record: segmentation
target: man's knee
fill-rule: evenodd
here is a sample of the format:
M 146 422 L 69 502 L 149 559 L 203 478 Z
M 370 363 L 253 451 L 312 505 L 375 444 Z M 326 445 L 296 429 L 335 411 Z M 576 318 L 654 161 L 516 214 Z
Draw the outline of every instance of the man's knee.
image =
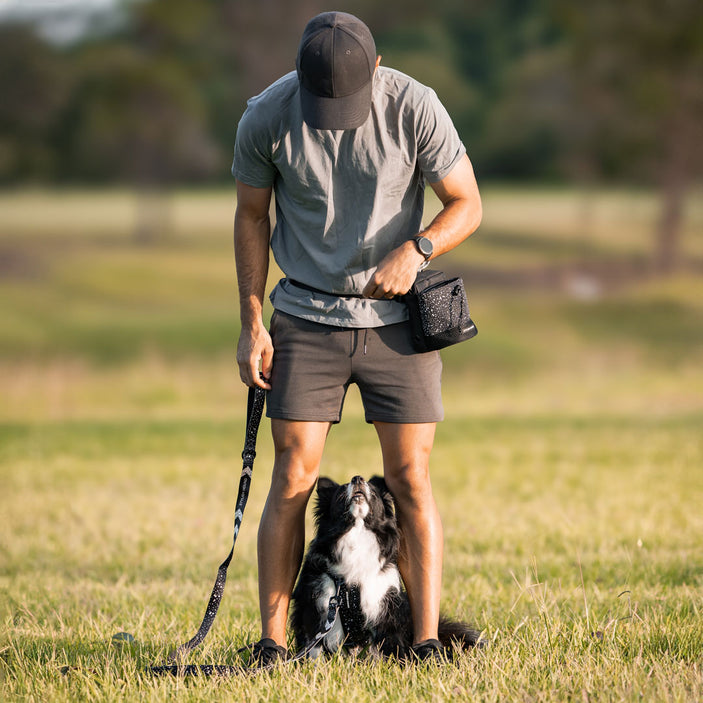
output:
M 431 495 L 431 488 L 429 472 L 429 461 L 434 439 L 435 425 L 431 423 L 419 424 L 401 424 L 375 423 L 382 449 L 385 479 L 389 489 L 394 496 L 396 503 L 402 508 L 422 505 Z
M 312 490 L 317 479 L 320 462 L 328 428 L 320 423 L 297 423 L 281 421 L 272 422 L 275 456 L 272 483 L 272 489 L 282 496 L 291 497 L 302 495 L 308 496 Z
M 308 468 L 296 455 L 286 455 L 276 459 L 272 476 L 272 490 L 283 498 L 292 498 L 303 495 L 308 496 L 314 487 L 317 478 L 318 468 Z
M 403 505 L 420 505 L 432 497 L 432 491 L 428 465 L 424 462 L 406 462 L 385 467 L 384 477 L 387 485 L 397 503 Z

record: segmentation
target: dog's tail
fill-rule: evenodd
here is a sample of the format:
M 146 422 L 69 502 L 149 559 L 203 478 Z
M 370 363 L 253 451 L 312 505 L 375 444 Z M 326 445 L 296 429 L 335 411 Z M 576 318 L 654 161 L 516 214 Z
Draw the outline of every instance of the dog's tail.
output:
M 457 646 L 462 649 L 469 649 L 475 647 L 481 647 L 486 642 L 481 637 L 481 632 L 472 628 L 464 622 L 452 620 L 442 616 L 439 623 L 439 639 L 444 647 Z

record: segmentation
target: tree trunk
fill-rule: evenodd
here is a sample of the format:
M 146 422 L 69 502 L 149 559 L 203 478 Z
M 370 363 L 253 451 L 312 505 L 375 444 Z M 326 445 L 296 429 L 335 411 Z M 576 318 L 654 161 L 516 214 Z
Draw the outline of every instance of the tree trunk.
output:
M 663 191 L 663 199 L 660 217 L 656 231 L 654 264 L 657 271 L 663 274 L 671 273 L 680 263 L 680 251 L 681 229 L 686 190 L 682 179 L 675 178 L 664 184 Z
M 660 216 L 655 234 L 654 266 L 656 271 L 663 274 L 670 273 L 681 264 L 681 233 L 686 193 L 690 178 L 690 167 L 691 151 L 694 147 L 693 136 L 695 127 L 690 123 L 694 116 L 679 105 L 664 125 L 662 162 L 660 177 L 662 199 Z
M 149 184 L 143 184 L 135 191 L 135 219 L 134 240 L 137 245 L 150 245 L 168 238 L 171 233 L 172 226 L 171 217 L 171 206 L 169 194 L 163 185 Z

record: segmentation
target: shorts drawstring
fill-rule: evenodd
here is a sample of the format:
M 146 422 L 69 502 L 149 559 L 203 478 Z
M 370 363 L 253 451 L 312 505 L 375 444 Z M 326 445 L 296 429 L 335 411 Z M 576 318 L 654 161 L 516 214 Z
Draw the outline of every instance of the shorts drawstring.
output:
M 350 347 L 349 352 L 351 358 L 357 353 L 359 346 L 359 339 L 360 329 L 357 328 L 350 330 Z M 364 334 L 363 341 L 363 355 L 367 355 L 367 345 L 368 329 L 363 327 Z

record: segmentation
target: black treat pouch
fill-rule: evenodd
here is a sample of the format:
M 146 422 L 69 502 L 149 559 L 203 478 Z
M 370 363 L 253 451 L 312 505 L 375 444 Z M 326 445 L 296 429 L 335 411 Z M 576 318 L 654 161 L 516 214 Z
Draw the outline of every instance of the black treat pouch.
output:
M 448 278 L 442 271 L 424 270 L 418 273 L 415 282 L 408 293 L 400 298 L 407 304 L 412 333 L 412 343 L 416 351 L 421 352 L 436 350 L 470 339 L 479 332 L 470 317 L 466 293 L 462 279 L 458 277 Z

